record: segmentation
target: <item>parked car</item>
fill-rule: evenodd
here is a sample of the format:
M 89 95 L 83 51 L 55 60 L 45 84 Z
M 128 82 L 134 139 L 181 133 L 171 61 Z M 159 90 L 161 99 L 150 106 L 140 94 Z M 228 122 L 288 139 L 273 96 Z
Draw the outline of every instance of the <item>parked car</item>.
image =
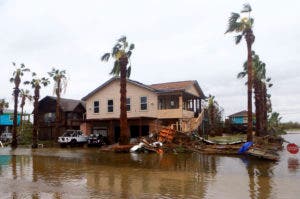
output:
M 8 132 L 5 132 L 1 134 L 0 139 L 2 142 L 11 142 L 12 140 L 12 133 Z
M 102 146 L 106 144 L 105 139 L 101 134 L 100 134 L 94 133 L 96 134 L 90 134 L 87 141 L 89 147 L 90 146 Z
M 62 147 L 69 145 L 72 146 L 80 146 L 84 145 L 87 141 L 88 138 L 87 137 L 82 131 L 78 130 L 66 130 L 63 135 L 59 137 L 58 138 L 58 144 L 59 142 Z

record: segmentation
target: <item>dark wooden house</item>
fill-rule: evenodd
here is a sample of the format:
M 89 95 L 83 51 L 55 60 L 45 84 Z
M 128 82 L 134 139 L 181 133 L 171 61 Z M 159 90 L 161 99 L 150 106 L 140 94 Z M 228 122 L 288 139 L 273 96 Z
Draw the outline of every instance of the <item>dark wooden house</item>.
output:
M 85 102 L 78 100 L 61 98 L 60 103 L 60 114 L 59 131 L 55 133 L 55 126 L 56 104 L 56 97 L 47 96 L 39 101 L 39 129 L 38 136 L 40 140 L 44 140 L 55 139 L 59 136 L 63 134 L 66 129 L 74 129 L 79 130 L 81 124 L 84 120 L 85 112 Z

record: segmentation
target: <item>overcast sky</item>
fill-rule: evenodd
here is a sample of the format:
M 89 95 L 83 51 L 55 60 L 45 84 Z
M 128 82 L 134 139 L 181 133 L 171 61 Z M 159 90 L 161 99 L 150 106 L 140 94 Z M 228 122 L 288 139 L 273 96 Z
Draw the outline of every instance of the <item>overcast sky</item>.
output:
M 67 70 L 68 80 L 68 87 L 63 97 L 67 98 L 80 99 L 110 78 L 109 73 L 113 64 L 100 62 L 100 56 L 111 49 L 116 40 L 122 35 L 126 35 L 129 41 L 137 45 L 132 56 L 132 72 L 131 79 L 147 84 L 175 81 L 190 80 L 197 80 L 206 96 L 215 95 L 218 102 L 225 110 L 225 116 L 247 108 L 246 88 L 243 80 L 238 80 L 235 75 L 242 70 L 242 63 L 246 60 L 247 54 L 244 40 L 237 46 L 234 42 L 234 34 L 224 35 L 230 13 L 240 11 L 244 3 L 249 2 L 253 10 L 252 15 L 255 19 L 254 28 L 254 33 L 256 37 L 253 49 L 267 65 L 267 75 L 271 77 L 274 85 L 270 91 L 272 95 L 273 110 L 281 113 L 284 121 L 300 121 L 300 7 L 300 2 L 296 0 L 283 1 L 279 0 L 252 0 L 248 1 L 236 0 L 185 0 L 110 0 L 85 0 L 80 1 L 70 0 L 0 0 L 0 86 L 0 98 L 6 98 L 10 103 L 10 109 L 13 105 L 12 91 L 13 85 L 8 81 L 15 69 L 10 62 L 23 63 L 40 76 L 46 76 L 52 67 Z M 41 90 L 41 98 L 47 95 L 53 95 L 53 84 Z M 32 110 L 32 104 L 26 107 L 27 112 Z M 29 75 L 23 79 L 30 79 Z

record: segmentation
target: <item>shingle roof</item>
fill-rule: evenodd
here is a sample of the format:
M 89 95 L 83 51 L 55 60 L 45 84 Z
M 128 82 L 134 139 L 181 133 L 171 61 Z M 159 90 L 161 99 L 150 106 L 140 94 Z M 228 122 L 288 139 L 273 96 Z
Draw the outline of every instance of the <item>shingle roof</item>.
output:
M 180 91 L 184 91 L 190 87 L 194 85 L 200 94 L 200 97 L 205 98 L 206 98 L 204 94 L 197 81 L 195 80 L 189 80 L 187 81 L 170 82 L 155 84 L 149 85 L 150 87 L 155 89 L 159 92 L 169 92 Z
M 85 103 L 84 101 L 71 99 L 61 98 L 60 101 L 60 106 L 62 110 L 66 112 L 68 111 L 72 111 L 80 104 L 84 107 L 85 107 Z M 43 100 L 47 98 L 49 98 L 56 101 L 57 98 L 52 96 L 46 96 Z
M 179 82 L 169 82 L 156 84 L 148 85 L 152 88 L 157 89 L 155 90 L 168 91 L 185 90 L 185 89 L 191 86 L 196 82 L 194 81 L 181 81 Z

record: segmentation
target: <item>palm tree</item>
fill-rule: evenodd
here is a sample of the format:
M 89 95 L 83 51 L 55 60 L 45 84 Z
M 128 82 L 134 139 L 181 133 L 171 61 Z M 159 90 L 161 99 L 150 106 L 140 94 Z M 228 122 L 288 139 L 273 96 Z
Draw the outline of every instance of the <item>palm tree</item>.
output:
M 39 117 L 38 110 L 39 108 L 38 103 L 40 96 L 40 90 L 41 86 L 46 86 L 51 82 L 46 78 L 44 77 L 40 78 L 36 77 L 36 73 L 32 73 L 32 79 L 29 83 L 29 81 L 23 82 L 26 84 L 31 84 L 31 85 L 34 90 L 34 97 L 33 95 L 34 103 L 34 112 L 33 130 L 32 143 L 33 141 L 32 148 L 37 148 L 37 141 L 38 123 Z
M 56 102 L 56 112 L 55 119 L 56 117 L 55 130 L 55 135 L 58 136 L 59 136 L 59 132 L 60 114 L 60 105 L 61 93 L 66 90 L 67 82 L 66 71 L 64 70 L 60 70 L 53 68 L 52 67 L 52 71 L 48 72 L 49 76 L 53 79 L 55 83 L 54 86 L 54 93 L 55 93 L 57 97 Z
M 214 98 L 215 98 L 215 96 L 209 95 L 208 100 L 208 111 L 209 119 L 210 129 L 210 133 L 213 137 L 216 134 L 215 129 L 216 124 L 214 123 L 216 123 L 215 118 L 216 116 L 215 111 L 216 113 L 215 107 L 218 105 Z
M 9 103 L 5 101 L 7 100 L 3 99 L 0 99 L 0 114 L 3 114 L 4 109 L 8 108 L 9 107 Z
M 263 134 L 263 118 L 264 110 L 263 91 L 263 82 L 266 78 L 266 70 L 265 63 L 263 63 L 260 59 L 258 55 L 257 56 L 253 50 L 252 53 L 252 58 L 253 62 L 252 69 L 253 72 L 252 77 L 254 93 L 255 105 L 255 110 L 256 124 L 255 122 L 256 128 L 256 135 L 258 136 Z M 243 65 L 243 71 L 239 73 L 238 72 L 237 78 L 244 78 L 248 73 L 248 67 L 247 60 Z
M 271 98 L 270 100 L 271 95 L 267 93 L 267 88 L 268 88 L 272 87 L 271 78 L 267 78 L 266 75 L 266 64 L 260 60 L 259 56 L 254 53 L 256 52 L 252 51 L 253 67 L 253 85 L 255 102 L 256 112 L 256 133 L 258 136 L 262 136 L 266 134 L 267 133 L 268 119 L 268 115 L 267 117 L 268 112 L 271 112 L 272 107 L 271 102 Z M 246 76 L 248 71 L 247 68 L 247 62 L 245 62 L 243 66 L 244 70 L 237 75 L 238 78 L 242 78 Z
M 252 121 L 252 44 L 254 43 L 255 37 L 252 30 L 254 19 L 250 17 L 250 13 L 252 10 L 250 5 L 248 4 L 244 4 L 244 6 L 241 12 L 241 14 L 246 13 L 249 15 L 246 17 L 241 18 L 240 14 L 238 13 L 231 13 L 231 15 L 229 19 L 228 29 L 225 33 L 235 32 L 239 33 L 236 37 L 235 35 L 235 40 L 236 44 L 239 44 L 242 38 L 244 37 L 246 41 L 247 47 L 248 57 L 247 61 L 248 67 L 248 93 L 248 122 L 247 137 L 247 141 L 252 141 L 253 138 L 252 135 L 253 126 Z
M 21 64 L 19 68 L 15 68 L 17 69 L 13 72 L 13 77 L 10 78 L 10 82 L 15 84 L 13 95 L 14 95 L 14 109 L 13 128 L 13 137 L 12 142 L 11 144 L 12 148 L 16 148 L 18 144 L 17 141 L 17 122 L 18 104 L 19 91 L 20 92 L 19 86 L 21 82 L 21 77 L 25 74 L 23 73 L 31 71 L 27 68 L 26 68 L 24 64 Z M 16 65 L 13 61 L 13 66 L 16 67 Z
M 263 110 L 261 118 L 262 118 L 262 131 L 263 133 L 267 133 L 268 129 L 268 113 L 271 113 L 272 111 L 271 95 L 269 93 L 268 95 L 267 88 L 273 87 L 272 86 L 274 85 L 270 82 L 271 80 L 271 78 L 266 78 L 262 83 L 261 87 L 262 91 L 261 102 L 262 100 L 262 108 Z
M 129 78 L 131 71 L 131 65 L 127 66 L 134 48 L 134 44 L 129 44 L 127 41 L 125 36 L 122 36 L 121 38 L 117 40 L 117 42 L 112 49 L 111 53 L 105 53 L 101 58 L 102 61 L 108 61 L 111 56 L 114 60 L 114 64 L 113 68 L 110 73 L 112 75 L 116 76 L 120 76 L 120 131 L 121 129 L 120 135 L 120 139 L 119 141 L 120 145 L 124 145 L 129 144 L 129 139 L 130 135 L 129 134 L 127 121 L 126 98 L 126 78 Z
M 20 122 L 21 132 L 23 127 L 23 122 L 22 117 L 23 119 L 23 113 L 25 112 L 23 112 L 26 101 L 27 100 L 32 101 L 32 96 L 30 95 L 30 91 L 28 90 L 21 89 L 20 91 L 21 105 L 20 103 L 21 113 L 21 120 Z

